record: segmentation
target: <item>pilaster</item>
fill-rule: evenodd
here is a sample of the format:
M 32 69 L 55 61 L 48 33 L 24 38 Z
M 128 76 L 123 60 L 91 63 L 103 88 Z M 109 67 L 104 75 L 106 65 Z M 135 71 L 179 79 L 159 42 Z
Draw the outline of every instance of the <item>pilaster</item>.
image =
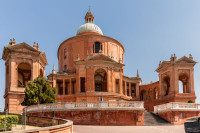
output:
M 76 68 L 76 92 L 74 93 L 80 93 L 80 79 L 79 72 L 79 68 Z

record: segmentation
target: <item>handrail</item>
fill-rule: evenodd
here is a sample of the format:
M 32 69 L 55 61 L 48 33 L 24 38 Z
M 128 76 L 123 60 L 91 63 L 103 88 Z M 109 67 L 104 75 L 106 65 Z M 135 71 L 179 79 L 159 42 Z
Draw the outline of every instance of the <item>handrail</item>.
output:
M 170 110 L 193 110 L 200 111 L 200 104 L 195 103 L 191 103 L 177 102 L 171 102 L 169 103 L 163 104 L 155 106 L 154 107 L 154 113 L 157 113 Z
M 93 109 L 91 108 L 100 109 L 119 108 L 139 109 L 144 109 L 144 102 L 140 101 L 107 101 L 105 102 L 62 102 L 46 104 L 41 104 L 29 106 L 25 108 L 24 108 L 26 112 L 39 111 L 57 110 L 77 109 Z

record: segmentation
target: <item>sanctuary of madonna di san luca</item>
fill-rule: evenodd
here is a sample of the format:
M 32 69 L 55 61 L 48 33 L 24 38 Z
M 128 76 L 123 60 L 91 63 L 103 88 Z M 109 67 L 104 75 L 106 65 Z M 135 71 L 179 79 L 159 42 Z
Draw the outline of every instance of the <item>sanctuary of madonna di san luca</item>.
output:
M 72 121 L 74 125 L 131 125 L 140 126 L 145 124 L 151 116 L 157 117 L 174 125 L 180 125 L 184 124 L 185 120 L 194 117 L 200 116 L 200 104 L 195 103 L 194 76 L 194 67 L 196 63 L 193 59 L 192 54 L 178 58 L 175 54 L 169 55 L 169 60 L 163 61 L 158 64 L 156 71 L 159 77 L 159 81 L 142 84 L 142 79 L 137 70 L 137 75 L 130 77 L 124 75 L 124 56 L 125 50 L 123 45 L 120 41 L 108 36 L 104 35 L 102 30 L 94 23 L 94 17 L 90 9 L 85 16 L 85 23 L 79 27 L 75 36 L 66 39 L 60 44 L 57 51 L 58 67 L 58 71 L 53 67 L 52 72 L 45 76 L 45 67 L 48 63 L 45 52 L 40 50 L 38 43 L 28 44 L 24 42 L 16 43 L 14 38 L 5 46 L 2 54 L 2 58 L 5 62 L 5 91 L 4 96 L 5 102 L 5 106 L 4 110 L 8 110 L 9 114 L 22 114 L 25 108 L 27 115 L 32 116 L 49 117 L 53 117 L 65 119 Z M 57 89 L 56 99 L 56 103 L 42 104 L 27 106 L 22 105 L 25 95 L 24 91 L 28 81 L 32 81 L 39 76 L 48 78 L 49 84 Z

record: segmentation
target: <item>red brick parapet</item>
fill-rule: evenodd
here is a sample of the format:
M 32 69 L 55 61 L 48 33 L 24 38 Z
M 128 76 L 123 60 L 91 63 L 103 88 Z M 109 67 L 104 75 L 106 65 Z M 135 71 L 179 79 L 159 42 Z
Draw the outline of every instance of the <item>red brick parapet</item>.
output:
M 66 119 L 73 121 L 74 124 L 83 125 L 143 125 L 144 123 L 144 111 L 143 102 L 124 102 L 121 101 L 117 102 L 97 102 L 91 103 L 93 102 L 73 103 L 60 103 L 41 105 L 37 105 L 30 107 L 27 108 L 27 114 L 31 116 L 52 117 Z
M 169 122 L 174 125 L 183 125 L 184 123 L 187 119 L 195 117 L 200 116 L 200 104 L 190 103 L 173 102 L 172 103 L 162 104 L 163 105 L 154 106 L 154 113 L 156 113 L 161 117 Z
M 132 110 L 120 109 L 118 110 L 75 110 L 65 110 L 55 111 L 54 114 L 56 118 L 60 118 L 72 120 L 75 125 L 111 125 L 115 126 L 129 125 L 135 125 L 140 126 L 144 124 L 144 110 Z M 43 116 L 47 117 L 52 116 L 53 112 L 54 111 L 45 111 L 41 112 L 32 112 L 28 113 L 29 115 L 38 116 Z

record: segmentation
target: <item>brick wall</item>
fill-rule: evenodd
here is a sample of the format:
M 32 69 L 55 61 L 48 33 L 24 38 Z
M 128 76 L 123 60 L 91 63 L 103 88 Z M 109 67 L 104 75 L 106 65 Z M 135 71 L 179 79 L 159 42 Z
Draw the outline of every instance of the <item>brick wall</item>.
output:
M 83 125 L 116 125 L 114 126 L 121 125 L 143 125 L 144 123 L 144 110 L 128 110 L 122 109 L 124 110 L 115 109 L 117 110 L 79 110 L 59 111 L 55 111 L 55 117 L 58 118 L 67 119 L 73 121 L 74 124 Z M 52 117 L 52 113 L 51 111 L 47 111 L 45 112 L 37 112 L 27 113 L 30 115 L 35 116 L 39 116 Z

